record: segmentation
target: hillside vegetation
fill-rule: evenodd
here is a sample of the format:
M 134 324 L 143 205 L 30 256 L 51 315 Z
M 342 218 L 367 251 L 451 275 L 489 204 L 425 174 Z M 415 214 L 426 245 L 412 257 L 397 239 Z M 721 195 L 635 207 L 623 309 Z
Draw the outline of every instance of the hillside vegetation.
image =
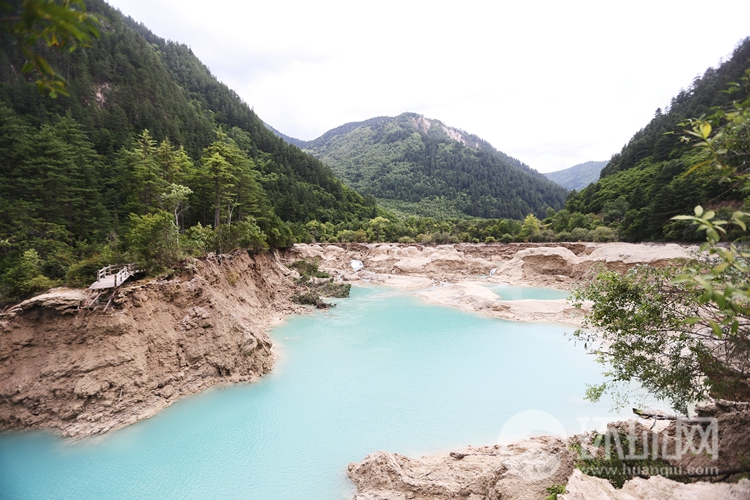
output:
M 350 123 L 329 131 L 313 141 L 299 143 L 301 147 L 328 164 L 339 177 L 360 193 L 374 196 L 389 208 L 412 215 L 440 217 L 444 216 L 522 219 L 530 213 L 543 217 L 547 208 L 562 209 L 566 191 L 519 161 L 500 152 L 478 137 L 414 113 L 405 113 L 395 117 L 378 117 L 362 122 Z
M 375 205 L 341 183 L 324 163 L 277 138 L 236 94 L 215 79 L 185 45 L 165 41 L 99 0 L 87 1 L 88 12 L 100 18 L 99 39 L 73 52 L 38 49 L 66 82 L 65 94 L 53 99 L 37 90 L 32 77 L 17 71 L 26 61 L 16 41 L 6 32 L 0 31 L 0 294 L 0 299 L 22 297 L 56 283 L 86 284 L 96 276 L 95 268 L 115 261 L 138 260 L 154 270 L 170 267 L 185 256 L 211 251 L 228 251 L 237 247 L 256 249 L 289 246 L 306 222 L 341 223 L 370 219 L 378 214 Z
M 615 154 L 601 173 L 601 179 L 570 198 L 566 205 L 566 211 L 602 214 L 615 208 L 618 214 L 613 220 L 621 238 L 631 241 L 654 240 L 702 240 L 691 224 L 684 221 L 670 221 L 672 216 L 690 212 L 698 204 L 727 211 L 742 205 L 744 196 L 740 191 L 727 189 L 713 169 L 703 167 L 688 175 L 684 175 L 689 169 L 703 160 L 703 153 L 684 140 L 688 119 L 714 114 L 718 109 L 726 109 L 747 97 L 747 87 L 739 83 L 750 66 L 750 37 L 741 42 L 734 51 L 731 58 L 715 69 L 710 67 L 701 78 L 696 78 L 688 88 L 673 98 L 669 107 L 664 110 L 658 109 L 650 123 L 634 135 L 621 152 Z

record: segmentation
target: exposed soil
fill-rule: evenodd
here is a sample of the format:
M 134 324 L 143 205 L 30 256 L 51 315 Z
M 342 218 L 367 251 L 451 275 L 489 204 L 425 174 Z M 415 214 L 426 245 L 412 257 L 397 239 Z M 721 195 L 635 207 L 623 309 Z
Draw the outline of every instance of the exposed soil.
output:
M 377 284 L 397 287 L 407 290 L 432 303 L 454 307 L 495 317 L 521 321 L 559 322 L 578 326 L 584 313 L 565 300 L 501 300 L 484 285 L 506 283 L 519 285 L 540 286 L 569 290 L 596 267 L 622 271 L 639 264 L 662 266 L 674 259 L 689 257 L 693 248 L 670 244 L 663 245 L 615 243 L 505 244 L 493 243 L 489 244 L 464 244 L 428 246 L 413 244 L 387 244 L 297 245 L 283 256 L 290 260 L 300 259 L 317 260 L 322 268 L 339 279 L 354 284 Z M 356 271 L 352 266 L 352 260 L 362 261 L 363 267 Z
M 246 251 L 231 255 L 196 260 L 178 275 L 126 285 L 100 297 L 98 308 L 85 307 L 92 298 L 82 290 L 58 289 L 19 304 L 0 315 L 0 430 L 43 427 L 54 429 L 67 436 L 83 436 L 105 432 L 153 415 L 179 398 L 221 383 L 251 381 L 271 370 L 275 357 L 270 339 L 263 331 L 283 316 L 303 309 L 288 300 L 293 292 L 289 270 L 272 254 L 250 256 Z

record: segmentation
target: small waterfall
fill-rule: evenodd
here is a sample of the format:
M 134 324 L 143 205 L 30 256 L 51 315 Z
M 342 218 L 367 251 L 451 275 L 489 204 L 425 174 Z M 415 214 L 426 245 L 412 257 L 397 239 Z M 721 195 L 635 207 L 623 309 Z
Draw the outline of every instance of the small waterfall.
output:
M 354 259 L 351 259 L 351 262 L 350 262 L 352 269 L 356 272 L 364 268 L 364 265 L 362 261 Z
M 498 268 L 494 268 L 489 272 L 489 276 L 493 276 L 497 269 Z

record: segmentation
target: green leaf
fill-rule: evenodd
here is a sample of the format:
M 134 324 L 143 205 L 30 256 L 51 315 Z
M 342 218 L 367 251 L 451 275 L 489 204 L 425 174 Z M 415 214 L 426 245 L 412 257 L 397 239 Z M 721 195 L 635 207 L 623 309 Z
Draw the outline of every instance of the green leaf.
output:
M 714 273 L 718 274 L 722 273 L 730 266 L 730 262 L 724 262 L 720 264 L 713 268 Z
M 709 320 L 709 324 L 711 327 L 714 333 L 718 338 L 722 338 L 723 337 L 723 333 L 721 328 L 717 322 L 713 320 Z

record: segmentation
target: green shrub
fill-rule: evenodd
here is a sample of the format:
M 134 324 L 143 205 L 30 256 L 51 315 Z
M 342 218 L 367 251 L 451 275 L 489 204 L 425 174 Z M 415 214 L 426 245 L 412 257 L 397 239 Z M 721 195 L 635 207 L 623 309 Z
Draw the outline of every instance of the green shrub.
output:
M 305 260 L 298 260 L 291 264 L 289 267 L 297 270 L 302 277 L 306 278 L 304 281 L 312 277 L 321 278 L 330 278 L 330 274 L 323 271 L 319 270 L 319 264 L 316 262 L 309 262 Z
M 588 236 L 589 230 L 580 227 L 576 227 L 570 232 L 572 241 L 586 241 Z
M 126 239 L 129 244 L 129 248 L 134 257 L 148 272 L 152 272 L 173 267 L 182 257 L 182 250 L 180 245 L 178 228 L 174 223 L 174 215 L 158 209 L 155 213 L 143 215 L 130 214 L 131 227 Z
M 3 277 L 2 282 L 5 297 L 11 300 L 23 299 L 33 294 L 50 288 L 56 285 L 57 283 L 44 276 L 41 269 L 42 262 L 36 250 L 30 249 L 25 251 L 17 263 L 8 270 Z
M 564 231 L 562 231 L 556 235 L 556 240 L 560 242 L 570 242 L 575 240 L 573 240 L 573 236 L 570 232 Z
M 319 306 L 324 303 L 318 294 L 314 290 L 309 290 L 301 294 L 297 294 L 292 297 L 292 301 L 298 304 Z
M 545 497 L 545 500 L 557 500 L 559 494 L 566 494 L 566 484 L 555 484 L 550 487 L 547 487 L 546 490 L 549 495 Z
M 81 261 L 75 263 L 70 266 L 65 277 L 65 284 L 76 287 L 87 287 L 97 279 L 98 270 L 109 265 L 114 263 L 111 255 L 97 253 L 90 257 Z
M 597 242 L 611 242 L 616 241 L 617 237 L 616 232 L 612 229 L 608 227 L 604 226 L 599 226 L 590 232 L 589 236 L 592 241 Z
M 184 237 L 186 240 L 186 246 L 192 255 L 199 256 L 205 254 L 215 247 L 215 234 L 212 228 L 202 226 L 200 222 L 185 231 Z
M 319 284 L 314 287 L 314 290 L 320 294 L 321 296 L 339 298 L 346 298 L 350 296 L 351 284 L 345 283 L 339 283 L 327 282 Z

